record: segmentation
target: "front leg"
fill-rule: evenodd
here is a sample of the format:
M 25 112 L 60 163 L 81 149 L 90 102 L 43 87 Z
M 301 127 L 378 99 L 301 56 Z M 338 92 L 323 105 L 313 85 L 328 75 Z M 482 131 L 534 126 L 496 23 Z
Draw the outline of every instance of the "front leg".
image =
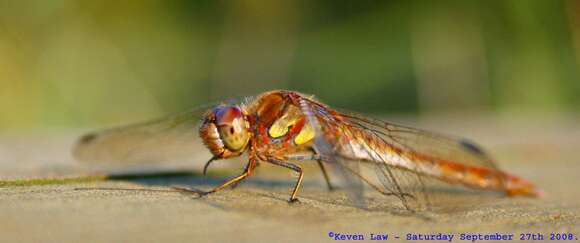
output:
M 229 186 L 234 185 L 240 182 L 251 175 L 256 165 L 256 161 L 254 158 L 250 158 L 250 159 L 243 173 L 235 177 L 224 182 L 220 185 L 209 191 L 203 191 L 195 189 L 191 189 L 178 187 L 173 187 L 173 189 L 183 192 L 191 193 L 199 195 L 200 197 L 203 196 L 219 191 Z

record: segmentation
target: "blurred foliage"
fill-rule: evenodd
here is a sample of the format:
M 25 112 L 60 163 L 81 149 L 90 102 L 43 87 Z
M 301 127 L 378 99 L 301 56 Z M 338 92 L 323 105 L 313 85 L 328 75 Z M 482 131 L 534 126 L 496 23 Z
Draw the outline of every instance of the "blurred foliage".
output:
M 361 112 L 383 113 L 470 112 L 575 112 L 580 111 L 580 2 L 572 0 L 487 1 L 328 1 L 267 1 L 261 0 L 215 1 L 159 0 L 109 1 L 36 0 L 32 1 L 0 0 L 0 130 L 16 128 L 88 126 L 140 119 L 178 111 L 231 96 L 252 95 L 269 89 L 291 89 L 314 94 L 325 103 Z

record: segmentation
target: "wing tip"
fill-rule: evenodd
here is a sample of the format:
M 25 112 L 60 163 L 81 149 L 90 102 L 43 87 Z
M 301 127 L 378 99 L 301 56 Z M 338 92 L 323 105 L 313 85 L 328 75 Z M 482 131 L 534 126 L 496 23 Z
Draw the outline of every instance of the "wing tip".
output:
M 459 140 L 459 144 L 464 148 L 471 152 L 472 153 L 485 156 L 486 154 L 482 148 L 474 142 L 470 140 L 463 138 Z
M 98 137 L 99 137 L 97 133 L 92 132 L 81 136 L 77 140 L 73 146 L 71 150 L 71 153 L 74 159 L 80 162 L 86 162 L 87 160 L 86 156 L 84 156 L 84 148 L 95 142 Z
M 98 136 L 96 133 L 90 133 L 83 135 L 78 139 L 76 143 L 77 145 L 81 145 L 90 143 L 95 140 Z

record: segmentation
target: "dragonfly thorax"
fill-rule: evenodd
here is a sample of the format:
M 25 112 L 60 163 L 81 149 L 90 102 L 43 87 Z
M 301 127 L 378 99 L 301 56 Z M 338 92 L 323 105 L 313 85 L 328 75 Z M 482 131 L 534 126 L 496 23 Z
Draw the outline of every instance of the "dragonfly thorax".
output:
M 249 124 L 242 110 L 239 106 L 218 106 L 207 113 L 200 128 L 200 135 L 204 143 L 209 149 L 213 155 L 219 158 L 226 158 L 236 156 L 242 153 L 247 146 L 251 135 L 249 129 Z

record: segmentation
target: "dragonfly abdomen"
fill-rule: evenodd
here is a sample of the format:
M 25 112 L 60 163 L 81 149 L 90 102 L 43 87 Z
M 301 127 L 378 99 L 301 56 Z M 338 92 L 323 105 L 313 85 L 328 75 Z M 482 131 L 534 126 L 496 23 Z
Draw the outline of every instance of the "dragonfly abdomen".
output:
M 467 186 L 477 188 L 488 189 L 505 192 L 507 195 L 512 196 L 520 195 L 537 197 L 540 193 L 536 189 L 534 185 L 520 178 L 495 169 L 472 166 L 468 166 L 458 163 L 450 161 L 444 161 L 435 159 L 434 162 L 436 164 L 435 168 L 441 173 L 442 179 L 447 180 L 451 182 L 456 181 Z
M 537 196 L 538 193 L 532 184 L 515 176 L 493 169 L 466 165 L 459 162 L 445 160 L 434 158 L 408 150 L 405 150 L 394 145 L 385 143 L 384 140 L 361 131 L 348 130 L 345 134 L 344 138 L 340 147 L 340 154 L 348 158 L 386 164 L 392 166 L 439 179 L 446 182 L 454 184 L 461 184 L 468 187 L 475 188 L 492 190 L 504 192 L 509 195 L 514 195 Z

